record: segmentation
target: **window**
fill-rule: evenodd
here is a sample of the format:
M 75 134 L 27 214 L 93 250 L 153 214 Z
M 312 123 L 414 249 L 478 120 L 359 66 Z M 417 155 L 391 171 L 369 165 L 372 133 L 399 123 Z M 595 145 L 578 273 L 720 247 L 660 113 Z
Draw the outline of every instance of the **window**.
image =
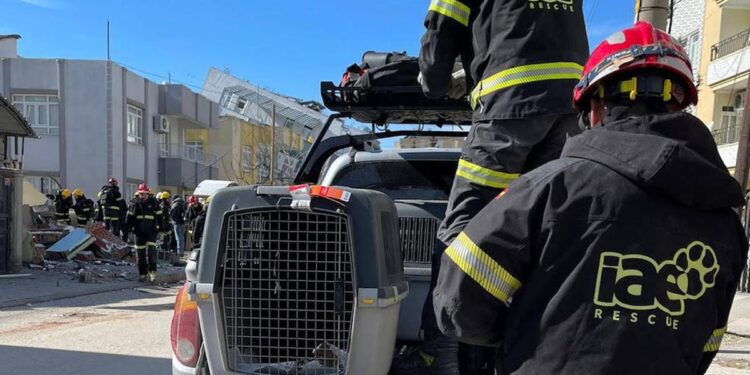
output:
M 168 134 L 159 134 L 159 144 L 160 156 L 163 157 L 168 157 L 169 155 L 169 151 Z
M 256 162 L 258 173 L 258 182 L 263 183 L 270 178 L 270 166 L 271 164 L 270 153 L 268 145 L 259 145 L 256 156 Z
M 243 145 L 242 148 L 242 168 L 244 172 L 250 172 L 252 168 L 252 148 L 248 145 Z
M 205 158 L 204 145 L 202 141 L 184 141 L 185 149 L 185 153 L 184 157 L 186 160 L 203 162 Z
M 721 118 L 718 128 L 714 129 L 712 132 L 717 145 L 727 144 L 739 142 L 741 126 L 741 122 L 744 114 L 745 92 L 739 92 L 734 97 L 733 102 L 734 106 L 726 106 L 722 107 Z
M 133 198 L 138 187 L 139 183 L 127 183 L 126 186 L 125 194 L 124 198 L 126 202 L 129 202 L 131 198 Z
M 695 71 L 696 72 L 699 65 L 699 61 L 701 52 L 700 47 L 700 35 L 699 31 L 696 31 L 682 38 L 678 41 L 683 45 L 692 65 L 694 68 L 694 75 L 696 75 Z
M 59 135 L 59 108 L 58 97 L 55 95 L 13 95 L 13 104 L 25 117 L 38 135 Z
M 457 167 L 456 161 L 391 161 L 356 163 L 343 168 L 333 180 L 332 185 L 346 186 L 353 188 L 367 189 L 380 191 L 395 200 L 447 200 L 450 192 L 454 177 L 454 172 Z
M 46 195 L 49 194 L 54 194 L 60 187 L 59 185 L 53 178 L 45 176 L 26 176 L 26 179 L 37 189 L 42 193 Z
M 143 120 L 142 122 L 143 113 L 142 109 L 128 104 L 127 109 L 127 138 L 128 142 L 139 144 L 143 143 L 142 135 L 143 137 Z
M 240 113 L 244 113 L 247 105 L 247 100 L 243 98 L 239 98 L 237 104 L 237 111 Z

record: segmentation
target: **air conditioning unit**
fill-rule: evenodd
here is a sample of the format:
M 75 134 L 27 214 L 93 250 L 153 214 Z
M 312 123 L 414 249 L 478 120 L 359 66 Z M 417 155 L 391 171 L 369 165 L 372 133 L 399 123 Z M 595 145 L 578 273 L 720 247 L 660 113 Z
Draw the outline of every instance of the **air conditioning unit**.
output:
M 170 123 L 169 119 L 165 116 L 161 115 L 155 115 L 153 119 L 153 130 L 158 133 L 169 133 L 170 129 Z

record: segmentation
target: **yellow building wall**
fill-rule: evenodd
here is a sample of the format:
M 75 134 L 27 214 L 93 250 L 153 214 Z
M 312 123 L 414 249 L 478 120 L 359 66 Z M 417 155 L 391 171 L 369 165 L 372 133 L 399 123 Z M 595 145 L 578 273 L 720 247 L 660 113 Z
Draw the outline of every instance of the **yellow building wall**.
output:
M 226 132 L 223 141 L 223 146 L 231 147 L 230 151 L 226 152 L 219 164 L 220 176 L 225 179 L 235 181 L 241 184 L 249 185 L 269 182 L 258 180 L 259 174 L 256 166 L 260 164 L 259 151 L 262 147 L 266 148 L 269 155 L 271 150 L 272 130 L 270 126 L 255 124 L 231 117 L 220 118 L 220 127 Z M 300 135 L 287 128 L 277 128 L 275 141 L 277 149 L 301 151 L 304 144 Z M 250 146 L 251 152 L 251 169 L 247 171 L 243 169 L 243 146 Z
M 192 142 L 199 141 L 203 143 L 205 152 L 209 152 L 209 131 L 205 129 L 184 129 L 184 142 Z
M 738 9 L 732 9 L 728 11 L 722 10 L 720 40 L 726 39 L 750 28 L 750 10 Z
M 698 103 L 695 114 L 700 119 L 709 126 L 714 120 L 715 108 L 715 96 L 713 91 L 706 83 L 708 68 L 711 56 L 711 46 L 717 43 L 721 40 L 722 9 L 718 6 L 716 1 L 705 1 L 705 12 L 704 25 L 702 33 L 702 45 L 701 64 L 699 70 L 700 85 L 698 87 L 699 92 Z M 718 128 L 718 125 L 713 126 Z

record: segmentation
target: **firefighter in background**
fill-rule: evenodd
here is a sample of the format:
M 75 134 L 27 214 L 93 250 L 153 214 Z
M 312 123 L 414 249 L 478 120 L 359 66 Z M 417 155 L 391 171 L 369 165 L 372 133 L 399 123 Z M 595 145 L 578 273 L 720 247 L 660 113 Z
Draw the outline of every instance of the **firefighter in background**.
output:
M 192 195 L 188 198 L 188 208 L 186 213 L 186 217 L 185 217 L 188 228 L 193 228 L 195 220 L 198 216 L 203 210 L 203 205 L 196 196 Z
M 437 322 L 445 334 L 470 343 L 498 346 L 497 374 L 705 374 L 722 341 L 735 291 L 747 258 L 747 237 L 733 208 L 744 204 L 743 190 L 727 171 L 708 128 L 700 120 L 682 110 L 698 101 L 691 64 L 683 47 L 668 34 L 642 21 L 611 36 L 595 49 L 574 92 L 574 105 L 581 111 L 584 127 L 590 128 L 567 142 L 561 158 L 521 177 L 471 221 L 443 255 L 438 282 L 433 294 Z
M 194 221 L 193 228 L 193 233 L 194 243 L 195 247 L 200 248 L 205 227 L 207 213 L 211 199 L 209 196 L 205 201 L 201 208 L 201 211 L 197 215 Z
M 69 211 L 73 206 L 73 201 L 71 191 L 68 189 L 61 189 L 54 195 L 47 195 L 47 199 L 48 198 L 53 201 L 55 209 L 55 220 L 58 225 L 70 225 L 71 223 L 70 215 Z
M 581 1 L 477 0 L 432 0 L 425 21 L 426 31 L 422 38 L 419 60 L 420 72 L 419 80 L 426 96 L 437 99 L 446 96 L 458 99 L 468 95 L 473 111 L 473 124 L 466 139 L 450 196 L 446 214 L 437 236 L 444 244 L 450 244 L 472 217 L 519 176 L 559 156 L 567 136 L 579 133 L 576 111 L 571 104 L 571 91 L 580 77 L 589 52 Z M 446 342 L 436 327 L 429 297 L 425 304 L 422 325 L 426 336 L 425 352 L 418 357 L 427 358 L 440 352 L 437 361 L 430 361 L 430 367 L 444 368 L 441 373 L 455 373 L 454 364 L 439 357 L 453 356 L 457 349 Z M 488 375 L 492 370 L 488 364 L 478 362 L 476 366 L 461 359 L 461 374 L 479 373 Z M 433 255 L 432 286 L 438 274 L 440 252 Z M 464 69 L 456 70 L 455 65 L 459 57 Z M 461 353 L 472 353 L 462 346 Z M 400 373 L 410 373 L 408 366 Z
M 188 235 L 186 241 L 186 250 L 190 250 L 196 245 L 196 241 L 194 239 L 194 234 L 193 230 L 195 225 L 195 221 L 198 216 L 203 210 L 203 205 L 196 196 L 192 195 L 188 197 L 188 206 L 186 211 L 185 218 L 186 225 L 188 229 Z
M 95 221 L 100 223 L 104 222 L 103 215 L 103 209 L 104 201 L 103 199 L 104 195 L 103 191 L 99 191 L 97 194 L 97 198 L 96 203 L 94 219 Z
M 135 236 L 135 248 L 137 253 L 138 263 L 139 279 L 143 281 L 147 280 L 152 283 L 156 280 L 157 260 L 157 255 L 156 242 L 162 220 L 162 212 L 159 203 L 151 193 L 147 184 L 143 183 L 138 186 L 137 192 L 137 198 L 129 207 L 127 213 L 127 226 L 132 229 Z
M 103 219 L 108 230 L 110 230 L 114 235 L 119 236 L 121 235 L 121 231 L 122 217 L 124 213 L 126 205 L 118 186 L 118 182 L 115 177 L 109 179 L 108 184 L 102 188 L 103 215 Z
M 162 222 L 159 224 L 162 232 L 162 249 L 166 251 L 172 251 L 176 248 L 173 244 L 174 240 L 172 233 L 172 228 L 168 214 L 171 207 L 171 194 L 167 191 L 157 193 L 156 198 L 159 202 L 162 213 Z
M 80 226 L 86 226 L 90 220 L 93 220 L 95 211 L 94 203 L 91 199 L 87 198 L 81 189 L 77 187 L 72 194 L 75 199 L 75 203 L 73 207 L 75 213 L 76 213 L 78 224 Z

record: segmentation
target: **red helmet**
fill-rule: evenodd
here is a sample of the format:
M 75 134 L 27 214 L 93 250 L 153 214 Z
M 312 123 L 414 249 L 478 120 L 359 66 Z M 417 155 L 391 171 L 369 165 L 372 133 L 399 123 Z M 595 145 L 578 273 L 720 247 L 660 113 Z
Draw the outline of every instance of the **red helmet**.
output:
M 112 177 L 108 180 L 109 185 L 113 186 L 117 186 L 118 184 L 118 180 L 116 178 Z
M 138 185 L 137 193 L 150 193 L 150 191 L 149 187 L 146 183 L 142 183 Z
M 192 195 L 188 197 L 188 204 L 190 204 L 190 205 L 198 203 L 198 198 L 196 196 Z
M 693 81 L 691 63 L 684 49 L 671 35 L 654 27 L 646 22 L 638 22 L 632 27 L 615 33 L 600 44 L 592 53 L 584 68 L 583 77 L 574 90 L 574 105 L 580 110 L 586 110 L 589 106 L 589 100 L 594 92 L 601 87 L 600 83 L 610 77 L 619 75 L 624 72 L 642 71 L 663 72 L 679 80 L 679 85 L 688 92 L 675 92 L 670 84 L 663 84 L 665 102 L 677 94 L 681 96 L 676 98 L 683 108 L 691 104 L 697 104 L 698 97 L 697 90 Z M 642 87 L 635 82 L 631 91 L 631 96 L 634 100 Z

